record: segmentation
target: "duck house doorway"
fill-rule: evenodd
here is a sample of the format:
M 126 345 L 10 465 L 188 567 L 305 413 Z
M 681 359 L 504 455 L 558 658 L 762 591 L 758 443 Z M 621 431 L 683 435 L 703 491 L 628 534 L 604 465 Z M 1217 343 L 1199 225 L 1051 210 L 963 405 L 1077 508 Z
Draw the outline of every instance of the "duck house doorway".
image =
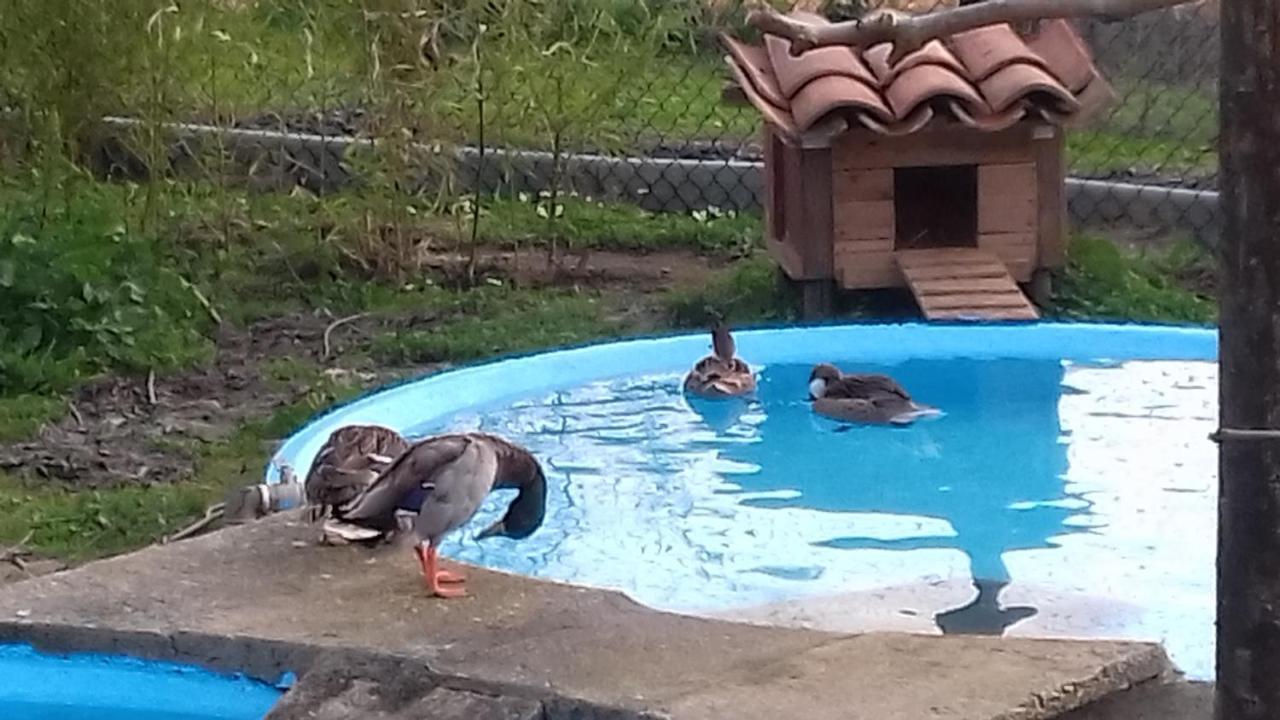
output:
M 894 250 L 908 250 L 951 247 L 977 248 L 978 230 L 978 174 L 976 165 L 947 165 L 941 166 L 906 167 L 894 168 L 893 189 L 895 229 Z

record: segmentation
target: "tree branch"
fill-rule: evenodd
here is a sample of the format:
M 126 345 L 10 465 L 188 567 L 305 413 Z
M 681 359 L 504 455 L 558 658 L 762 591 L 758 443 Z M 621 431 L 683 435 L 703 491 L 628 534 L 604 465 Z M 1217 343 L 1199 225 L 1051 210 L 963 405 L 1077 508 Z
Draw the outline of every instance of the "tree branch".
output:
M 785 15 L 761 2 L 748 13 L 748 23 L 762 32 L 791 40 L 791 54 L 797 55 L 811 48 L 835 45 L 866 47 L 885 42 L 894 43 L 890 61 L 896 62 L 931 40 L 987 25 L 1062 18 L 1097 16 L 1114 18 L 1134 15 L 1187 3 L 1195 0 L 987 0 L 978 3 L 917 15 L 912 15 L 889 9 L 876 10 L 859 19 L 825 25 L 818 25 Z

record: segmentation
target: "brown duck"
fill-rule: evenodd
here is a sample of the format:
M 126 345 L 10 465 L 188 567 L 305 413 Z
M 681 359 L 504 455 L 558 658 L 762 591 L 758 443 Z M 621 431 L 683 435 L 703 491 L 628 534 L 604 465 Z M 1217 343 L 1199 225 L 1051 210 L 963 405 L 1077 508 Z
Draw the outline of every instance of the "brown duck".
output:
M 305 494 L 312 521 L 329 516 L 333 508 L 354 500 L 409 447 L 409 443 L 398 433 L 388 428 L 376 425 L 349 425 L 337 429 L 331 434 L 314 459 L 305 482 Z
M 412 521 L 414 547 L 429 591 L 435 596 L 449 598 L 464 595 L 461 576 L 438 568 L 438 547 L 445 535 L 470 521 L 492 489 L 515 488 L 519 491 L 502 518 L 475 535 L 477 539 L 501 536 L 521 540 L 541 526 L 545 514 L 546 480 L 539 462 L 526 450 L 500 437 L 481 433 L 446 434 L 422 440 L 411 446 L 354 500 L 334 509 L 336 520 L 328 522 L 326 530 L 360 542 L 387 536 L 401 529 L 401 519 Z
M 809 393 L 814 411 L 830 418 L 850 422 L 906 425 L 922 417 L 941 414 L 936 408 L 916 403 L 902 386 L 889 376 L 881 374 L 844 374 L 833 364 L 823 363 L 812 368 L 809 383 Z
M 712 331 L 713 353 L 699 360 L 685 378 L 684 387 L 688 392 L 706 397 L 729 397 L 746 395 L 756 391 L 756 380 L 749 366 L 742 360 L 736 357 L 736 344 L 727 327 L 722 323 L 717 322 Z

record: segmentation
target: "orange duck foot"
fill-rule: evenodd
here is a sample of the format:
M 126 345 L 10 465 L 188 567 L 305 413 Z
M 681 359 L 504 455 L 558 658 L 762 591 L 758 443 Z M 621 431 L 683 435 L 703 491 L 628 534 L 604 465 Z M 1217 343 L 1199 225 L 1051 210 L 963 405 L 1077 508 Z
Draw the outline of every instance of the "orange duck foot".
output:
M 449 588 L 441 587 L 442 584 L 453 585 L 459 585 L 465 581 L 465 577 L 451 572 L 438 569 L 438 555 L 435 546 L 429 546 L 424 549 L 421 545 L 417 545 L 414 552 L 419 558 L 427 588 L 431 595 L 442 598 L 458 598 L 466 595 L 465 589 L 459 587 Z

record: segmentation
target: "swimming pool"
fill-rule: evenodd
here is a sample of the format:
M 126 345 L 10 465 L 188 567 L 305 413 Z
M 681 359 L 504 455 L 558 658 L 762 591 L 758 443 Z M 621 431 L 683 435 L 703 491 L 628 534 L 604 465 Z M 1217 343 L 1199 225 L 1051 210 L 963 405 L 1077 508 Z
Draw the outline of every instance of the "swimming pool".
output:
M 245 677 L 222 675 L 188 665 L 141 660 L 124 656 L 82 653 L 64 655 L 43 653 L 26 644 L 0 644 L 0 718 L 7 720 L 235 720 L 261 720 L 281 696 L 283 690 Z
M 442 548 L 452 558 L 544 578 L 618 589 L 652 607 L 699 614 L 850 631 L 878 629 L 1043 636 L 1158 639 L 1190 677 L 1206 679 L 1212 675 L 1216 451 L 1206 437 L 1216 425 L 1216 333 L 1208 329 L 1043 323 L 1031 325 L 844 325 L 737 332 L 739 354 L 758 370 L 761 388 L 753 402 L 686 399 L 679 389 L 684 371 L 710 348 L 706 334 L 656 338 L 577 348 L 464 368 L 385 390 L 318 418 L 282 446 L 281 457 L 303 469 L 332 429 L 351 422 L 380 422 L 414 436 L 464 428 L 497 432 L 530 448 L 544 463 L 551 489 L 545 526 L 529 539 L 476 542 L 465 532 Z M 889 371 L 921 401 L 939 406 L 945 414 L 907 428 L 845 426 L 812 415 L 805 397 L 809 367 L 831 360 L 847 371 Z M 505 494 L 488 502 L 473 527 L 492 520 L 509 499 Z

